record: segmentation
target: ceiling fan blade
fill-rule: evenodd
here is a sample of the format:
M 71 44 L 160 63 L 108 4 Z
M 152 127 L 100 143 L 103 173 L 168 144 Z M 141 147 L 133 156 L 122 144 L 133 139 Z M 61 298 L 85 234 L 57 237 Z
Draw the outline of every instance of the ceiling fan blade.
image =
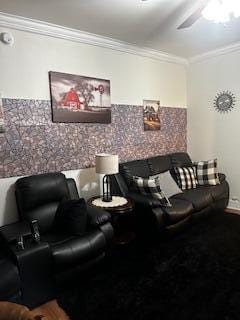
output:
M 177 29 L 184 29 L 189 27 L 195 23 L 201 16 L 203 9 L 206 7 L 210 0 L 206 0 L 203 4 L 188 17 Z

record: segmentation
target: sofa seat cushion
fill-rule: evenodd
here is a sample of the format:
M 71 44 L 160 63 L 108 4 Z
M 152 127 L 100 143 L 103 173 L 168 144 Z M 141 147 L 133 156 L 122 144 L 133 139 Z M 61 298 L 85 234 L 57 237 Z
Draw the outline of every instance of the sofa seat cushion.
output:
M 166 224 L 173 224 L 178 222 L 186 218 L 191 215 L 193 211 L 193 207 L 191 203 L 187 201 L 173 198 L 170 198 L 170 199 L 172 206 L 168 208 L 166 208 L 166 212 L 168 213 L 167 221 L 168 223 Z
M 194 210 L 195 211 L 199 211 L 211 205 L 213 201 L 213 198 L 210 192 L 208 187 L 198 187 L 195 189 L 186 190 L 181 194 L 174 195 L 173 198 L 178 199 L 186 200 L 191 203 L 192 203 Z
M 12 263 L 9 259 L 9 258 L 5 257 L 0 254 L 0 269 L 1 273 L 0 290 L 0 300 L 3 300 L 11 298 L 11 297 L 16 295 L 20 289 L 21 283 L 20 285 L 20 280 L 17 266 Z
M 215 186 L 203 186 L 198 188 L 203 188 L 208 190 L 212 197 L 215 201 L 220 200 L 226 198 L 228 198 L 228 185 L 226 181 L 223 181 L 222 183 Z
M 106 247 L 106 241 L 103 233 L 99 230 L 88 232 L 83 235 L 79 236 L 72 236 L 66 237 L 66 234 L 62 235 L 58 234 L 54 234 L 44 235 L 44 240 L 49 241 L 51 247 L 56 269 L 59 270 L 64 269 L 67 267 L 71 267 L 88 260 L 96 257 L 104 252 Z

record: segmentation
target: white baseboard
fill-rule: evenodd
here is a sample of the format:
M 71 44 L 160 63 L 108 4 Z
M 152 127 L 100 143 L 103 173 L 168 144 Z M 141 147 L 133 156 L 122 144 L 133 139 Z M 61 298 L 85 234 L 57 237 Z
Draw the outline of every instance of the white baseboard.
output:
M 228 208 L 229 209 L 240 210 L 240 202 L 238 201 L 234 201 L 230 199 L 229 202 L 227 209 Z

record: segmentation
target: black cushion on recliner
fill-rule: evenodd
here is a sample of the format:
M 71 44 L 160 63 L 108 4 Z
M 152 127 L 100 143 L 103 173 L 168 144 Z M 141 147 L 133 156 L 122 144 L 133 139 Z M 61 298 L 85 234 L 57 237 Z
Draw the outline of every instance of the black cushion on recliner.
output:
M 69 192 L 66 180 L 65 175 L 61 173 L 49 173 L 45 174 L 42 174 L 21 178 L 16 181 L 16 193 L 17 201 L 19 212 L 22 218 L 30 221 L 35 219 L 38 220 L 40 231 L 42 233 L 50 230 L 54 221 L 55 214 L 60 201 L 61 202 L 64 199 L 70 199 Z M 41 219 L 38 217 L 41 216 Z
M 80 235 L 84 233 L 86 228 L 87 222 L 87 209 L 85 200 L 82 197 L 81 199 L 73 200 L 63 200 L 59 205 L 57 209 L 54 221 L 54 223 L 56 227 L 59 231 L 62 231 L 68 233 L 72 235 Z

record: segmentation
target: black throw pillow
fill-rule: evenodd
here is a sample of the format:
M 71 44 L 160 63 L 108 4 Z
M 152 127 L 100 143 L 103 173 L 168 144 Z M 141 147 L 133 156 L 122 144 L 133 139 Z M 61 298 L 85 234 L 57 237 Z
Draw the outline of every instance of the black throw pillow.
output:
M 87 222 L 87 209 L 85 200 L 83 198 L 76 200 L 63 200 L 59 205 L 56 212 L 54 223 L 56 228 L 60 231 L 68 233 L 74 235 L 80 235 L 84 233 L 86 228 Z

